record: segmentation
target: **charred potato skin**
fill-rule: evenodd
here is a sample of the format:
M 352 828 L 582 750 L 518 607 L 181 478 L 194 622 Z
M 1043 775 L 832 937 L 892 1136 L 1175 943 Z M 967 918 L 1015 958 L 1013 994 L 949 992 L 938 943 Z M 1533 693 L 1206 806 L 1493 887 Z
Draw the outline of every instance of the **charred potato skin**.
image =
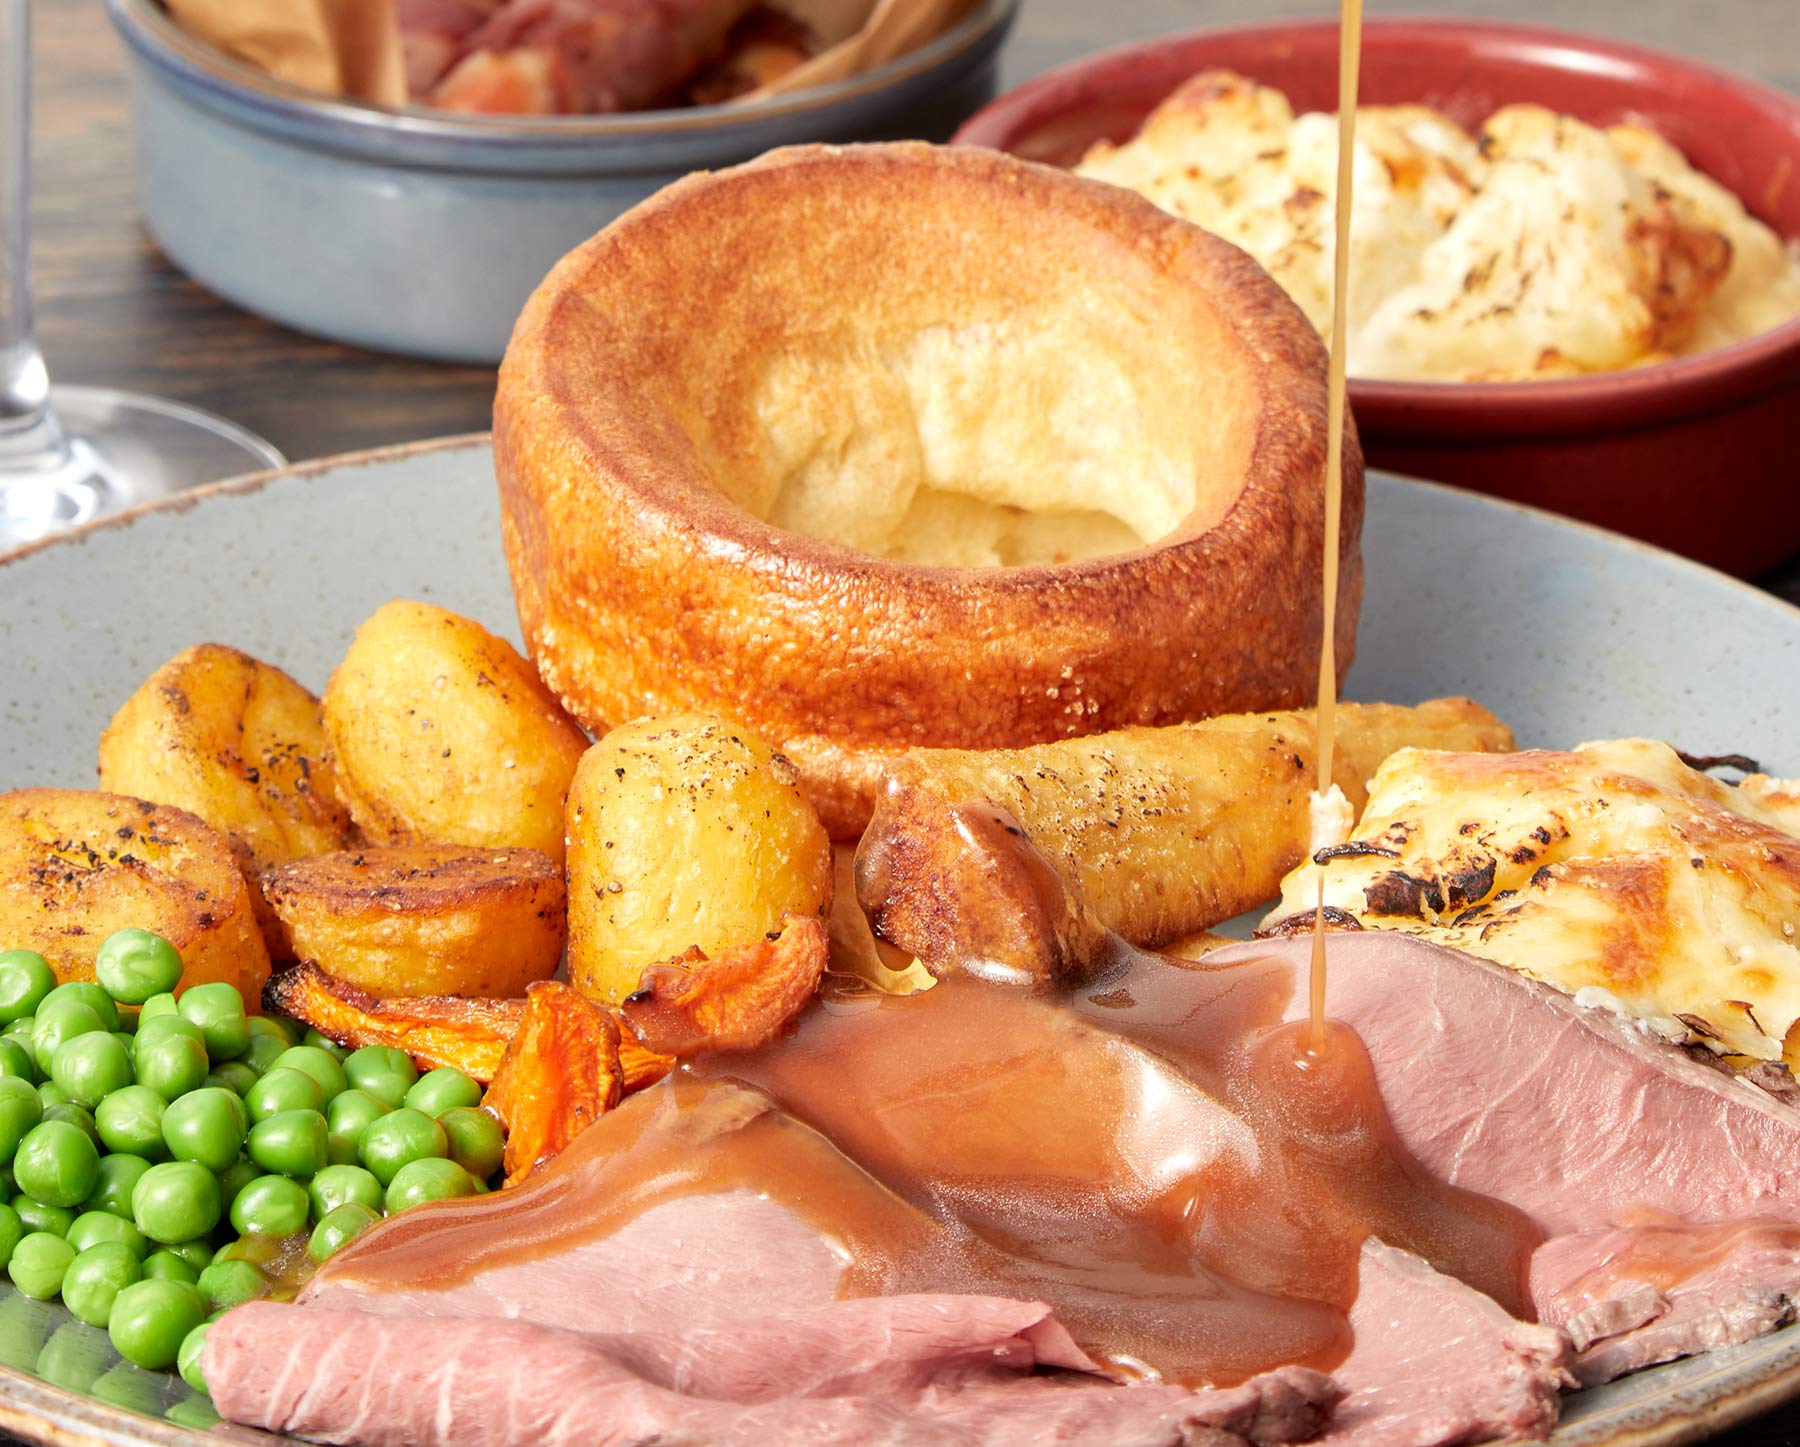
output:
M 564 798 L 588 739 L 515 648 L 470 619 L 424 603 L 396 599 L 366 619 L 328 685 L 323 702 L 324 727 L 341 795 L 368 839 L 379 844 L 430 842 L 531 849 L 562 862 Z
M 151 929 L 167 938 L 183 958 L 182 986 L 218 980 L 235 985 L 249 1002 L 258 999 L 271 966 L 240 866 L 226 837 L 187 810 L 111 793 L 34 787 L 0 795 L 0 937 L 9 946 L 35 949 L 47 958 L 60 980 L 92 979 L 97 948 L 113 931 L 130 926 Z
M 639 720 L 608 733 L 584 755 L 570 792 L 567 819 L 569 882 L 569 976 L 572 984 L 615 1005 L 637 989 L 644 968 L 697 948 L 711 956 L 778 930 L 788 914 L 828 919 L 834 864 L 828 835 L 801 787 L 797 770 L 755 733 L 711 715 L 690 714 Z
M 296 861 L 264 875 L 264 892 L 292 936 L 296 955 L 372 996 L 515 996 L 555 972 L 564 945 L 564 877 L 554 861 L 536 851 L 445 845 L 402 845 L 343 852 Z

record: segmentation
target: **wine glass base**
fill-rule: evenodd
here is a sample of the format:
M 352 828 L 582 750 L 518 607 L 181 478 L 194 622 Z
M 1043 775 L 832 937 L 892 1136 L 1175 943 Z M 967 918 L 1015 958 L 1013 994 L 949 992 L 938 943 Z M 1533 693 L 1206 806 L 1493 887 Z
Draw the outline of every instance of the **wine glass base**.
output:
M 103 388 L 52 387 L 52 407 L 68 444 L 67 452 L 26 469 L 0 469 L 0 551 L 121 510 L 226 478 L 286 465 L 282 454 L 259 437 L 212 413 L 160 399 Z

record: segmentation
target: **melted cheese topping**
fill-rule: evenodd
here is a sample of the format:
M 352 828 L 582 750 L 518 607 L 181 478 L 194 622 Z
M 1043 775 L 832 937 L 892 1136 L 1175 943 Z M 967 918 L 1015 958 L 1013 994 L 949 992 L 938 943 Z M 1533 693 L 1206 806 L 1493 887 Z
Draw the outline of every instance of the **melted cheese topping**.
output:
M 1690 167 L 1677 149 L 1639 126 L 1599 129 L 1533 105 L 1499 109 L 1475 137 L 1427 106 L 1365 107 L 1358 110 L 1349 349 L 1352 375 L 1407 380 L 1515 380 L 1616 370 L 1711 348 L 1761 332 L 1800 313 L 1800 253 L 1747 213 L 1738 198 Z M 1333 117 L 1295 114 L 1282 94 L 1224 71 L 1198 75 L 1164 102 L 1125 146 L 1096 145 L 1078 173 L 1124 186 L 1243 247 L 1268 269 L 1329 339 L 1336 140 Z
M 1688 768 L 1666 744 L 1625 739 L 1558 752 L 1481 755 L 1401 750 L 1378 770 L 1351 844 L 1322 863 L 1308 863 L 1287 876 L 1276 916 L 1310 919 L 1322 876 L 1327 906 L 1355 917 L 1364 927 L 1396 929 L 1490 959 L 1639 1021 L 1665 1038 L 1702 1042 L 1722 1054 L 1800 1063 L 1800 822 L 1800 789 L 1760 777 L 1736 788 Z

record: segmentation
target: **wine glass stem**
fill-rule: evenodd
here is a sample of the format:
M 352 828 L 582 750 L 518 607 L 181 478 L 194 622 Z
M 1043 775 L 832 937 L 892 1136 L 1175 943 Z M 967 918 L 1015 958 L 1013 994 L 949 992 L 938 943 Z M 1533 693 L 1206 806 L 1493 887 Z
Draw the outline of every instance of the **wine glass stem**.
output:
M 0 467 L 12 470 L 59 466 L 68 460 L 69 447 L 50 406 L 48 374 L 33 331 L 30 274 L 30 0 L 0 0 L 0 146 Z

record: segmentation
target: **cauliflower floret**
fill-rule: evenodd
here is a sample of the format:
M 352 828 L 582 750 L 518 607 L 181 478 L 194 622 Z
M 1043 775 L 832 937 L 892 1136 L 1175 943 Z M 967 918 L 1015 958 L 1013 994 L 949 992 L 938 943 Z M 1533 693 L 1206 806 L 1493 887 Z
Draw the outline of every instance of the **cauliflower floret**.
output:
M 1536 106 L 1516 105 L 1495 112 L 1476 141 L 1447 117 L 1424 106 L 1364 107 L 1358 114 L 1348 310 L 1350 371 L 1356 376 L 1429 381 L 1530 379 L 1620 369 L 1724 344 L 1800 314 L 1800 252 L 1748 215 L 1736 196 L 1694 170 L 1671 144 L 1638 127 L 1599 129 Z M 1337 131 L 1335 116 L 1295 113 L 1281 93 L 1225 71 L 1206 71 L 1164 100 L 1130 143 L 1095 145 L 1077 169 L 1082 175 L 1123 185 L 1246 249 L 1269 271 L 1329 341 Z

